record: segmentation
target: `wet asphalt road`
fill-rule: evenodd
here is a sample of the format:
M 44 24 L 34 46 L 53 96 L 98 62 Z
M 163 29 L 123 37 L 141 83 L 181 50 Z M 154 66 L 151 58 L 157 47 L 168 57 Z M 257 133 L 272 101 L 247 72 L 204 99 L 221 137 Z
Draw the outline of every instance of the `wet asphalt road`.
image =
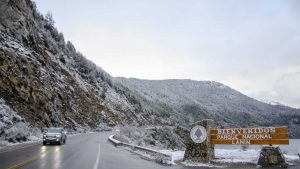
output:
M 163 166 L 153 162 L 141 159 L 139 156 L 135 155 L 124 149 L 115 147 L 107 140 L 111 132 L 104 132 L 102 133 L 96 133 L 73 136 L 67 139 L 67 143 L 62 145 L 48 145 L 44 146 L 40 143 L 31 145 L 26 147 L 6 152 L 0 152 L 0 169 L 13 168 L 36 169 L 148 169 L 160 169 L 171 168 L 167 166 Z
M 62 145 L 49 145 L 43 146 L 41 143 L 28 145 L 22 148 L 1 152 L 0 153 L 0 169 L 12 169 L 16 168 L 33 169 L 183 169 L 200 168 L 205 169 L 202 167 L 185 167 L 180 165 L 172 166 L 166 166 L 142 159 L 138 156 L 122 148 L 115 147 L 110 143 L 108 141 L 108 137 L 113 133 L 109 132 L 104 132 L 100 133 L 96 133 L 80 135 L 69 137 L 66 144 Z M 233 165 L 227 167 L 230 168 L 242 169 L 246 168 L 257 168 L 254 166 L 231 166 Z M 300 167 L 288 167 L 295 169 L 300 168 Z

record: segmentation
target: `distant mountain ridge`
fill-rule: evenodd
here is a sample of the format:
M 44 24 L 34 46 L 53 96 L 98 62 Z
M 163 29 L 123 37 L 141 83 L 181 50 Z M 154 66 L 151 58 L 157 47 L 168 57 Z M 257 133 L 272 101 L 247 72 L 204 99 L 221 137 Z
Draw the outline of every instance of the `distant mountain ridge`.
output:
M 219 127 L 268 126 L 289 125 L 291 137 L 300 136 L 300 110 L 282 106 L 272 106 L 253 99 L 218 82 L 212 82 L 185 80 L 163 80 L 159 81 L 119 78 L 113 77 L 90 61 L 74 48 L 71 42 L 65 42 L 63 34 L 57 31 L 49 14 L 46 18 L 38 12 L 34 3 L 29 0 L 0 0 L 0 98 L 8 109 L 17 113 L 17 117 L 29 123 L 32 127 L 63 126 L 71 130 L 77 130 L 96 129 L 99 125 L 118 126 L 130 125 L 139 126 L 147 125 L 170 126 L 188 126 L 195 121 L 205 118 L 213 118 Z M 12 127 L 10 123 L 3 121 L 8 113 L 0 114 L 0 125 L 5 124 L 4 128 L 8 129 Z M 0 132 L 0 139 L 7 136 Z
M 217 82 L 209 81 L 178 80 L 174 79 L 166 80 L 143 80 L 131 78 L 124 78 L 120 77 L 113 80 L 127 87 L 135 93 L 144 97 L 149 102 L 153 104 L 163 105 L 168 108 L 171 116 L 176 116 L 176 119 L 186 124 L 190 124 L 196 121 L 206 118 L 210 118 L 215 120 L 219 126 L 225 127 L 243 127 L 266 126 L 289 126 L 291 136 L 294 137 L 299 135 L 300 110 L 282 105 L 273 105 L 258 101 L 243 94 L 229 87 Z
M 260 101 L 268 104 L 273 105 L 288 106 L 281 103 L 276 101 L 266 100 L 262 100 Z

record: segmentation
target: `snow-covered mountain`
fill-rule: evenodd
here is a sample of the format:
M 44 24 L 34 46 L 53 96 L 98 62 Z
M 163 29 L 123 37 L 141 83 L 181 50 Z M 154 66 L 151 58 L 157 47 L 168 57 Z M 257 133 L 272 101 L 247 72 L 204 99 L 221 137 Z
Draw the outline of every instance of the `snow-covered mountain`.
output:
M 282 106 L 274 106 L 257 101 L 217 82 L 203 82 L 188 80 L 167 80 L 157 81 L 117 78 L 112 77 L 106 72 L 87 59 L 75 49 L 71 42 L 65 42 L 63 34 L 57 31 L 53 24 L 53 20 L 49 14 L 45 17 L 38 12 L 34 3 L 29 0 L 0 0 L 0 98 L 5 105 L 7 110 L 11 110 L 28 126 L 41 128 L 47 126 L 63 126 L 72 130 L 81 130 L 95 128 L 99 126 L 131 125 L 140 126 L 144 125 L 173 126 L 187 126 L 192 122 L 206 118 L 212 118 L 221 126 L 225 127 L 234 126 L 260 126 L 289 125 L 292 136 L 300 136 L 300 110 Z M 12 128 L 16 125 L 8 123 L 3 119 L 8 118 L 7 114 L 0 110 L 0 127 L 6 130 Z M 10 139 L 8 135 L 0 133 L 0 139 Z
M 243 94 L 229 87 L 217 82 L 209 81 L 177 80 L 173 79 L 169 80 L 143 80 L 131 78 L 116 78 L 113 80 L 127 87 L 136 94 L 142 96 L 146 102 L 142 104 L 144 108 L 151 104 L 151 107 L 159 107 L 157 111 L 162 110 L 166 110 L 166 116 L 175 119 L 183 125 L 190 124 L 196 121 L 206 118 L 210 118 L 215 120 L 219 126 L 226 127 L 239 127 L 262 126 L 278 126 L 285 125 L 289 126 L 291 136 L 299 135 L 300 110 L 281 105 L 273 105 L 258 101 Z M 164 111 L 159 114 L 165 113 Z

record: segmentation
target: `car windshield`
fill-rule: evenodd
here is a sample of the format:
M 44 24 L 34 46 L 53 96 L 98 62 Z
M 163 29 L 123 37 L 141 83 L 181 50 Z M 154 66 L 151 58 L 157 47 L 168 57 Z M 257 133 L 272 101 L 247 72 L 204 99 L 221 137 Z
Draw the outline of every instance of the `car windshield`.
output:
M 53 128 L 49 128 L 51 129 L 47 129 L 47 133 L 60 133 L 61 131 L 61 129 Z

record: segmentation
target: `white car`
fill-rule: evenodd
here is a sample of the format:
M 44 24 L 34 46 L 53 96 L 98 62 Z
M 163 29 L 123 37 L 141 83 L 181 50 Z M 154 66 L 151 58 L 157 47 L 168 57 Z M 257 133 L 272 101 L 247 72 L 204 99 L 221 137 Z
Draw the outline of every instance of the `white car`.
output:
M 60 145 L 64 143 L 66 143 L 66 139 L 67 139 L 66 133 L 63 128 L 46 128 L 45 130 L 44 128 L 43 141 L 43 145 L 46 145 L 47 143 L 52 144 L 50 143 L 55 143 Z

